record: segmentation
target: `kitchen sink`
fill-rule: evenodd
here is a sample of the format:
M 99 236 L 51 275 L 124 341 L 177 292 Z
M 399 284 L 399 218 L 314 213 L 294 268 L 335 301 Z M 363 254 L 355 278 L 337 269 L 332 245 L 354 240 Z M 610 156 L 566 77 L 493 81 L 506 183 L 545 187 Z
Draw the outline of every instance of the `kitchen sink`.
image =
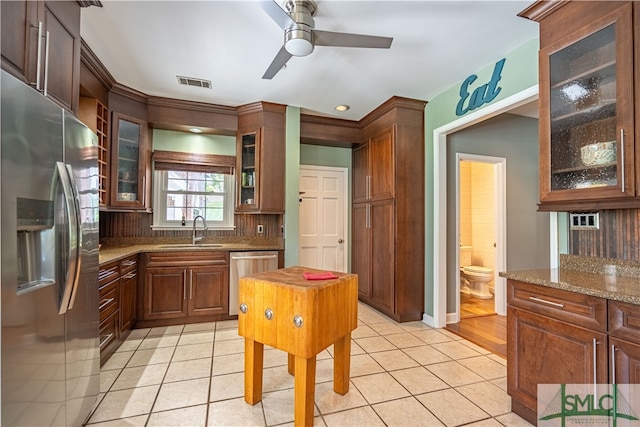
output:
M 223 247 L 223 244 L 216 244 L 202 243 L 193 244 L 188 243 L 184 244 L 169 244 L 161 245 L 160 248 L 172 249 L 195 248 L 219 248 Z

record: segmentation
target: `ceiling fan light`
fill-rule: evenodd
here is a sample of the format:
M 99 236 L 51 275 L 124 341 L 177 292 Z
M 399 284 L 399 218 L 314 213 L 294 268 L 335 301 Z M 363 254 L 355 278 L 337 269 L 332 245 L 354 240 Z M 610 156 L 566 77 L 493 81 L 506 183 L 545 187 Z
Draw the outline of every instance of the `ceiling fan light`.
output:
M 310 54 L 313 50 L 313 44 L 308 40 L 300 38 L 294 38 L 288 40 L 285 44 L 285 48 L 291 55 L 296 56 L 306 56 Z

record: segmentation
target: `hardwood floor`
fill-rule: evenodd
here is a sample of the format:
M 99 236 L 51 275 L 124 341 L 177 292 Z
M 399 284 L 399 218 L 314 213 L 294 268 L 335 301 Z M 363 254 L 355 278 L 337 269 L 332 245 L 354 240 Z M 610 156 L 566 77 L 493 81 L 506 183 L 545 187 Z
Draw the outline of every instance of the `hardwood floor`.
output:
M 479 316 L 462 319 L 459 323 L 446 325 L 446 329 L 506 359 L 506 316 L 500 316 L 493 314 L 491 315 Z
M 462 319 L 470 317 L 483 316 L 493 314 L 495 314 L 495 303 L 494 298 L 486 299 L 481 299 L 462 293 L 460 295 L 460 318 Z

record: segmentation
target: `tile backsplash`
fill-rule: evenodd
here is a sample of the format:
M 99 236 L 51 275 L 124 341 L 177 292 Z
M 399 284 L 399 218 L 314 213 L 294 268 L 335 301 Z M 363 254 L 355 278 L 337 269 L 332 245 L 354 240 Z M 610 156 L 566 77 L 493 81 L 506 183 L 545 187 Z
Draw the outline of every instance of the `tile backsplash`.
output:
M 99 235 L 101 239 L 110 238 L 155 237 L 191 237 L 192 230 L 190 226 L 185 226 L 184 230 L 155 230 L 151 229 L 152 221 L 152 215 L 144 212 L 108 212 L 102 211 L 100 215 L 100 224 Z M 236 237 L 240 236 L 247 237 L 259 236 L 266 237 L 283 237 L 282 227 L 283 221 L 283 215 L 245 215 L 235 215 L 235 230 L 208 230 L 207 237 Z M 258 224 L 264 225 L 262 234 L 257 233 Z

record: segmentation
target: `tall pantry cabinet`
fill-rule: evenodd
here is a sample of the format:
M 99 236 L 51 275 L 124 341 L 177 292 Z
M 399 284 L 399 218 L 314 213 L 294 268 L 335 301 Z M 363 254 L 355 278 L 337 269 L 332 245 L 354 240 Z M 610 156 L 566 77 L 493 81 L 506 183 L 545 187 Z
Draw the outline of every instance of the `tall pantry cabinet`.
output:
M 352 272 L 359 275 L 359 299 L 372 306 L 399 322 L 421 320 L 424 309 L 424 108 L 426 102 L 398 97 L 393 97 L 362 120 L 365 142 L 353 149 Z

